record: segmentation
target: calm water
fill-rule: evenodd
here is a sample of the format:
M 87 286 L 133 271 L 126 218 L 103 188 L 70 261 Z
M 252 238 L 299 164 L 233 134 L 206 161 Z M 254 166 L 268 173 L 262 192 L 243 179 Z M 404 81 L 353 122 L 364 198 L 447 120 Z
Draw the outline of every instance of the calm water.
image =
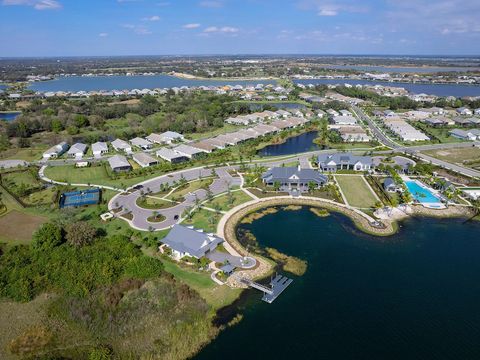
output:
M 378 81 L 359 80 L 339 79 L 303 79 L 301 80 L 295 80 L 295 83 L 310 84 L 322 84 L 329 85 L 343 84 L 347 83 L 353 85 L 378 85 L 398 87 L 402 87 L 413 93 L 418 94 L 422 93 L 444 97 L 449 96 L 461 97 L 466 96 L 480 96 L 480 85 L 458 85 L 436 84 L 423 84 L 401 83 L 394 83 Z
M 340 69 L 349 69 L 361 71 L 375 71 L 387 73 L 424 73 L 447 72 L 460 72 L 479 71 L 480 68 L 476 67 L 394 67 L 359 65 L 324 65 L 323 68 Z
M 318 145 L 312 141 L 319 136 L 317 131 L 310 131 L 297 136 L 291 137 L 287 139 L 284 143 L 275 145 L 269 145 L 259 151 L 260 156 L 275 156 L 293 154 L 321 149 Z
M 339 359 L 343 360 L 428 359 L 480 359 L 480 280 L 480 223 L 462 224 L 461 220 L 414 219 L 404 223 L 399 234 L 384 240 L 358 233 L 348 219 L 338 214 L 325 218 L 318 218 L 305 208 L 297 212 L 282 211 L 267 216 L 245 227 L 251 230 L 262 246 L 272 246 L 285 253 L 308 260 L 308 271 L 302 278 L 295 277 L 291 286 L 272 304 L 262 303 L 259 291 L 249 290 L 240 308 L 244 318 L 238 325 L 228 329 L 198 355 L 196 359 Z
M 154 76 L 106 76 L 84 77 L 77 76 L 75 77 L 61 77 L 54 80 L 32 83 L 29 87 L 31 90 L 44 92 L 51 91 L 68 91 L 75 92 L 80 91 L 119 90 L 167 88 L 186 86 L 192 87 L 195 86 L 210 86 L 233 85 L 255 85 L 260 83 L 265 85 L 275 83 L 274 81 L 263 80 L 247 81 L 227 81 L 205 80 L 196 80 L 184 79 L 172 76 L 164 75 L 156 75 Z
M 0 112 L 0 120 L 12 121 L 16 119 L 21 113 L 22 112 Z

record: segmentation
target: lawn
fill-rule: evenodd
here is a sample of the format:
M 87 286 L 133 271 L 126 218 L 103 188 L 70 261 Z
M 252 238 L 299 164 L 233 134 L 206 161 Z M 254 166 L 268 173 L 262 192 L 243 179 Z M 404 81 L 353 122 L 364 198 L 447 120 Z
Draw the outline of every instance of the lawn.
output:
M 475 161 L 480 159 L 480 148 L 474 146 L 466 148 L 457 148 L 437 150 L 433 150 L 423 151 L 423 153 L 442 160 L 458 164 L 462 164 Z
M 201 273 L 187 268 L 181 267 L 172 261 L 165 259 L 161 259 L 164 266 L 165 270 L 175 276 L 176 279 L 186 284 L 198 292 L 202 298 L 206 300 L 208 304 L 212 306 L 215 310 L 232 303 L 240 294 L 242 290 L 240 289 L 232 289 L 227 286 L 219 286 L 212 281 L 209 273 Z
M 200 139 L 211 138 L 221 134 L 224 134 L 230 132 L 234 132 L 245 127 L 240 126 L 236 126 L 231 124 L 226 124 L 222 127 L 208 132 L 200 133 L 195 133 L 187 134 L 186 137 L 195 140 Z
M 82 168 L 77 168 L 72 165 L 66 166 L 50 166 L 46 168 L 44 174 L 49 178 L 57 181 L 69 183 L 102 184 L 112 183 L 113 182 L 109 177 L 104 167 L 105 166 L 93 166 Z
M 52 204 L 52 201 L 53 203 L 56 192 L 56 187 L 52 186 L 45 189 L 38 191 L 32 193 L 26 196 L 22 197 L 22 199 L 21 199 L 25 204 L 30 205 L 45 205 Z
M 47 149 L 46 148 L 14 148 L 3 151 L 0 155 L 1 160 L 11 159 L 28 161 L 29 162 L 41 159 L 43 152 Z
M 222 211 L 227 211 L 239 205 L 254 199 L 243 191 L 236 191 L 231 193 L 231 200 L 228 194 L 217 197 L 210 201 L 205 203 L 204 206 L 212 208 L 217 209 L 217 208 Z
M 203 179 L 190 182 L 179 187 L 170 194 L 167 198 L 168 199 L 173 200 L 177 199 L 182 198 L 186 195 L 200 189 L 206 189 L 213 183 L 214 179 L 213 178 L 209 178 L 207 179 Z
M 157 210 L 169 208 L 178 205 L 176 204 L 178 203 L 165 200 L 154 198 L 147 196 L 143 197 L 139 197 L 136 202 L 138 206 L 147 209 Z
M 210 211 L 204 209 L 200 209 L 195 211 L 191 219 L 186 219 L 183 224 L 192 225 L 196 228 L 201 229 L 207 232 L 211 232 L 215 233 L 216 231 L 217 224 L 220 219 L 220 215 Z
M 335 176 L 335 177 L 343 192 L 346 198 L 349 205 L 356 207 L 362 208 L 366 208 L 373 207 L 377 200 L 364 180 L 362 176 L 354 176 L 343 175 L 339 176 Z
M 0 241 L 16 244 L 21 243 L 29 243 L 33 232 L 36 231 L 39 226 L 44 223 L 47 219 L 42 217 L 28 214 L 15 210 L 13 210 L 0 217 L 0 229 L 2 229 L 0 235 Z

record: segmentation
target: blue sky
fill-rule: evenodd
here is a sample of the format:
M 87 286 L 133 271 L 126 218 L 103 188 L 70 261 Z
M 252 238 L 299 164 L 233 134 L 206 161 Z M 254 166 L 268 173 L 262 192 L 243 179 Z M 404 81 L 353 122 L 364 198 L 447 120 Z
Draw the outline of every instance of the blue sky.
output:
M 411 54 L 480 55 L 480 0 L 474 0 L 286 0 L 0 0 L 0 56 L 147 55 L 180 54 L 284 54 L 288 53 L 329 54 Z

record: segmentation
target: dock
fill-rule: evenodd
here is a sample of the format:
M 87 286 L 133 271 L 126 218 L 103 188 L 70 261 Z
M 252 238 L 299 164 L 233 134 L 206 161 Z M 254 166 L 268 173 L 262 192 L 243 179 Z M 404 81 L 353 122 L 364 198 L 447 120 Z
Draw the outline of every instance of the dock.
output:
M 276 275 L 274 279 L 269 282 L 270 287 L 263 285 L 246 278 L 241 278 L 240 281 L 249 286 L 258 290 L 262 291 L 264 294 L 262 300 L 268 303 L 272 303 L 294 280 L 288 278 L 281 275 Z

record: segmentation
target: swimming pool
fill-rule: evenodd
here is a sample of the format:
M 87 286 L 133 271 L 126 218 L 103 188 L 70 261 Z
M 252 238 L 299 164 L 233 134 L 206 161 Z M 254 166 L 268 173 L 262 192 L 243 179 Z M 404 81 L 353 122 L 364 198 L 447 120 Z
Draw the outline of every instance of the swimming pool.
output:
M 406 186 L 414 199 L 420 203 L 437 204 L 441 203 L 440 199 L 435 195 L 426 187 L 422 186 L 419 182 L 411 180 L 405 182 Z

